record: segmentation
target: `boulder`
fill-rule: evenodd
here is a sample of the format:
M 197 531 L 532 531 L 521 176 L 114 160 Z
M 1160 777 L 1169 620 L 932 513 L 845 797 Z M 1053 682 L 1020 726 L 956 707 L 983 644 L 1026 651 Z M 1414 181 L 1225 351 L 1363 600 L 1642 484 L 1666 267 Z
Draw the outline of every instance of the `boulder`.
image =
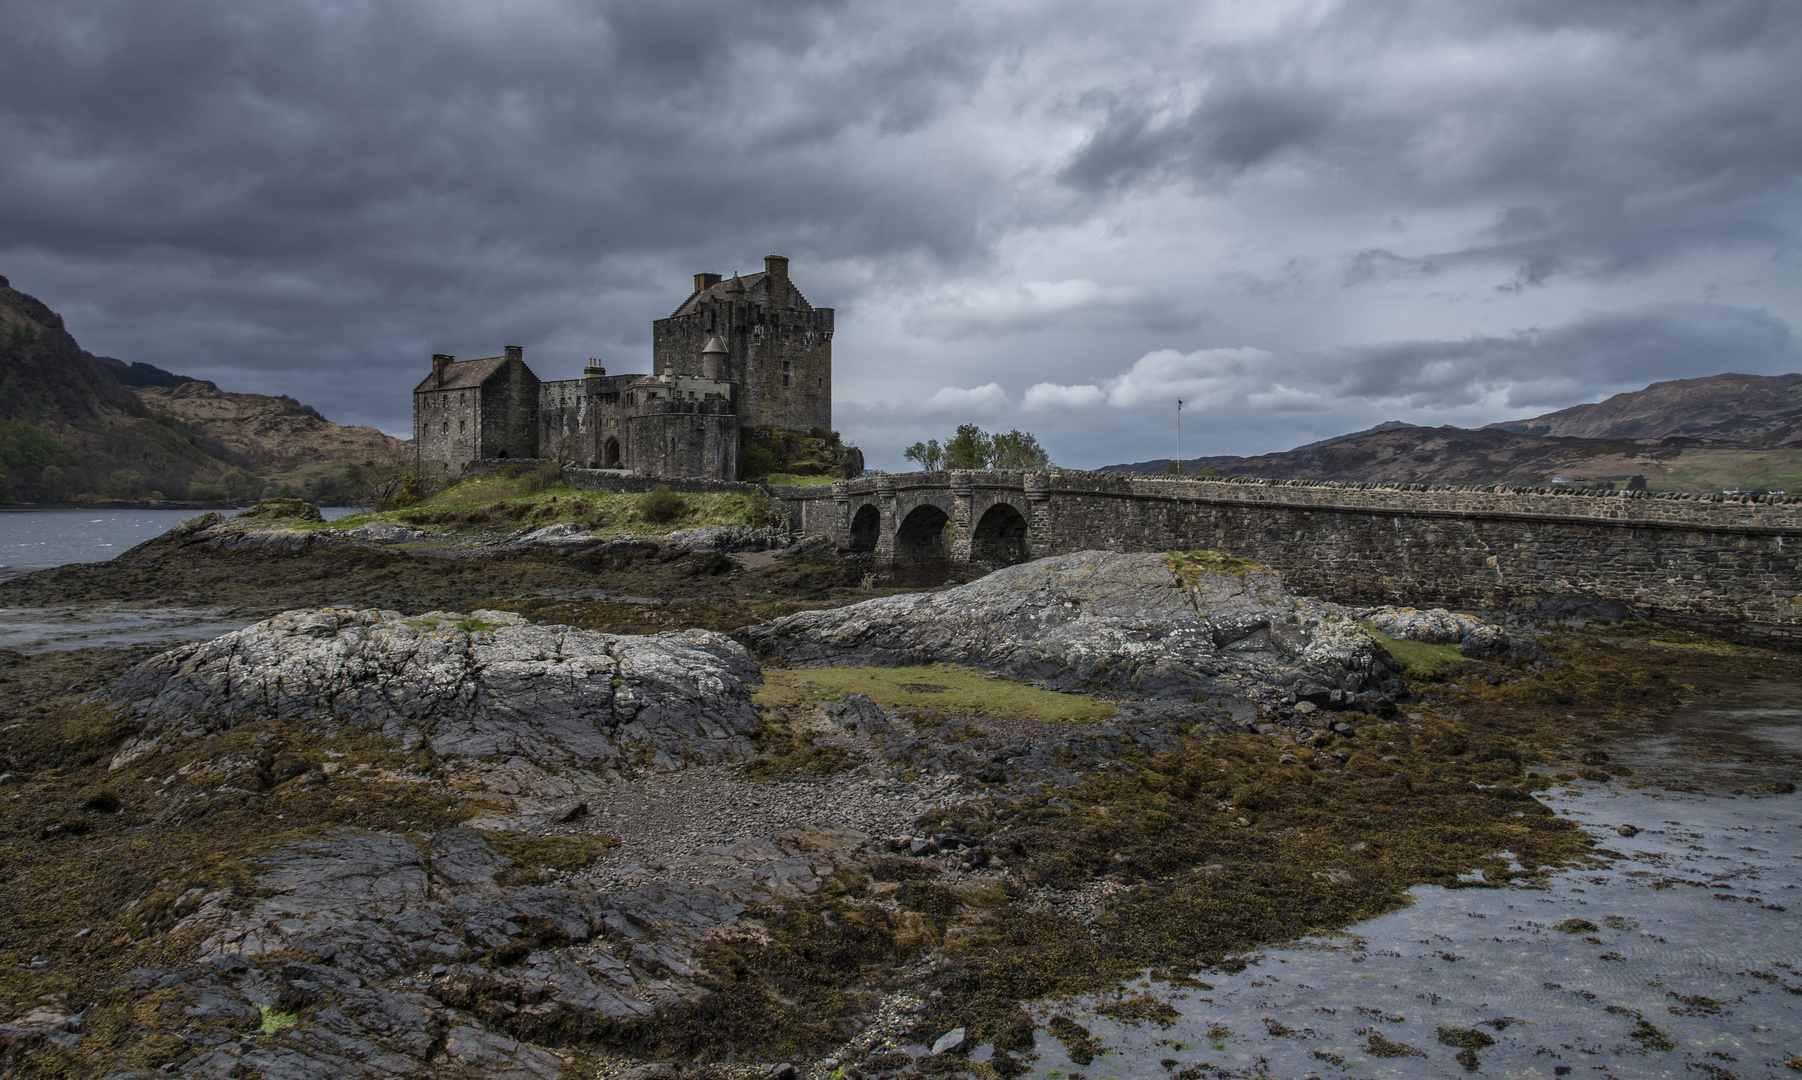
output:
M 584 552 L 603 546 L 607 542 L 573 523 L 563 522 L 517 533 L 507 538 L 502 547 L 534 549 L 564 554 Z
M 938 592 L 897 595 L 838 608 L 800 613 L 738 632 L 754 652 L 796 666 L 860 664 L 890 666 L 943 662 L 969 665 L 1062 690 L 1106 691 L 1127 698 L 1265 697 L 1298 682 L 1357 694 L 1370 678 L 1375 645 L 1346 610 L 1293 594 L 1275 573 L 1257 566 L 1218 570 L 1157 554 L 1083 552 L 1006 567 L 969 584 Z
M 391 523 L 378 521 L 369 523 L 360 527 L 346 531 L 345 535 L 361 540 L 382 544 L 410 542 L 424 539 L 428 534 L 421 530 Z
M 1409 607 L 1381 607 L 1364 610 L 1358 614 L 1378 630 L 1392 638 L 1435 644 L 1455 644 L 1461 655 L 1475 659 L 1487 659 L 1505 656 L 1529 660 L 1537 658 L 1543 652 L 1536 645 L 1510 635 L 1501 627 L 1470 615 L 1450 612 L 1444 609 L 1417 609 Z
M 708 526 L 673 531 L 665 535 L 662 541 L 663 546 L 672 550 L 699 551 L 713 551 L 723 553 L 788 549 L 797 541 L 798 537 L 780 530 L 739 525 L 735 526 Z
M 748 685 L 758 680 L 757 667 L 743 648 L 724 635 L 696 630 L 641 636 L 610 635 L 560 626 L 536 626 L 507 611 L 435 612 L 410 619 L 394 611 L 321 609 L 289 612 L 207 642 L 185 645 L 151 658 L 97 692 L 91 699 L 129 709 L 140 718 L 140 731 L 120 756 L 141 754 L 170 732 L 217 730 L 239 719 L 338 720 L 371 727 L 409 747 L 425 742 L 440 756 L 468 758 L 516 755 L 547 762 L 613 764 L 626 758 L 673 770 L 688 760 L 717 761 L 751 757 L 747 735 L 756 724 Z

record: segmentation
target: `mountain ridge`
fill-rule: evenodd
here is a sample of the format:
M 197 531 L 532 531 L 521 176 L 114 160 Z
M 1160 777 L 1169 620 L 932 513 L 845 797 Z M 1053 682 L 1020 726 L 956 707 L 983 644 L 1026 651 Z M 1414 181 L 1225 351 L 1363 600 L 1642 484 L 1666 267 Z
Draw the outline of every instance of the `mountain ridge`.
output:
M 152 365 L 96 356 L 81 348 L 59 314 L 0 275 L 0 502 L 38 503 L 96 499 L 238 500 L 276 492 L 323 498 L 336 497 L 344 465 L 402 451 L 407 445 L 370 428 L 346 428 L 328 423 L 317 411 L 285 396 L 232 394 L 206 381 L 172 373 Z
M 1427 427 L 1390 421 L 1368 429 L 1299 446 L 1291 450 L 1253 456 L 1220 455 L 1184 461 L 1187 471 L 1209 468 L 1229 477 L 1535 486 L 1559 482 L 1623 486 L 1641 481 L 1655 490 L 1802 489 L 1802 374 L 1759 376 L 1729 374 L 1654 383 L 1643 389 L 1524 420 L 1504 421 L 1477 428 Z M 1163 473 L 1166 459 L 1101 467 L 1102 471 Z

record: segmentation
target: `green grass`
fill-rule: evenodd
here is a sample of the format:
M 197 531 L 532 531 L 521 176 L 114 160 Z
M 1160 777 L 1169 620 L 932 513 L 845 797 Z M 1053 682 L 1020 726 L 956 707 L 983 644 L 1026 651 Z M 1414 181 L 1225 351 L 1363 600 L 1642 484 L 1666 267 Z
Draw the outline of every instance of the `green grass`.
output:
M 901 668 L 841 667 L 783 670 L 767 669 L 755 699 L 765 707 L 782 707 L 843 700 L 849 694 L 860 691 L 879 704 L 902 710 L 931 710 L 948 715 L 1081 723 L 1102 720 L 1116 713 L 1114 704 L 1085 696 L 1049 691 L 995 677 L 974 668 L 938 664 Z
M 1450 644 L 1432 644 L 1393 638 L 1367 623 L 1364 630 L 1401 664 L 1406 674 L 1416 677 L 1432 677 L 1441 673 L 1448 664 L 1465 659 L 1458 651 L 1458 646 Z
M 756 525 L 770 523 L 779 511 L 774 501 L 755 493 L 679 493 L 686 510 L 671 521 L 653 522 L 644 517 L 641 493 L 587 491 L 558 486 L 538 487 L 532 476 L 471 478 L 449 487 L 414 506 L 396 510 L 351 515 L 331 523 L 300 527 L 352 529 L 378 520 L 421 529 L 433 534 L 508 532 L 570 522 L 604 538 L 660 534 L 676 529 L 718 525 Z
M 1802 491 L 1802 451 L 1786 449 L 1762 450 L 1686 450 L 1668 463 L 1660 476 L 1647 472 L 1648 485 L 1652 490 L 1690 492 L 1718 492 L 1728 488 Z
M 806 486 L 828 484 L 838 481 L 840 477 L 832 475 L 803 475 L 788 473 L 770 473 L 766 479 L 767 483 L 771 485 L 798 486 Z

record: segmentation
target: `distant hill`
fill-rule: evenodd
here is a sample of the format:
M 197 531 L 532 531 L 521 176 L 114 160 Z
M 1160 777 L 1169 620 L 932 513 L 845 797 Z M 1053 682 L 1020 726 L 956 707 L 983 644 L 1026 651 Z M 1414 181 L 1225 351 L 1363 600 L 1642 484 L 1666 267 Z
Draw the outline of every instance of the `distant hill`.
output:
M 1802 374 L 1758 376 L 1729 373 L 1710 377 L 1654 383 L 1643 390 L 1615 395 L 1602 402 L 1580 405 L 1529 419 L 1500 422 L 1487 427 L 1525 434 L 1611 439 L 1662 439 L 1676 437 L 1730 441 L 1772 446 L 1802 444 Z
M 1538 486 L 1561 481 L 1622 487 L 1641 479 L 1652 490 L 1712 491 L 1727 488 L 1802 491 L 1802 374 L 1769 377 L 1728 374 L 1708 378 L 1657 383 L 1641 391 L 1532 418 L 1473 429 L 1416 426 L 1393 422 L 1282 452 L 1250 457 L 1223 456 L 1189 459 L 1186 469 L 1210 468 L 1224 476 L 1364 482 L 1469 483 Z M 1107 466 L 1104 471 L 1163 473 L 1166 460 Z
M 176 417 L 194 431 L 222 446 L 260 472 L 286 477 L 309 471 L 313 466 L 360 462 L 409 449 L 407 444 L 371 427 L 349 427 L 330 423 L 314 409 L 290 397 L 225 392 L 208 380 L 188 380 L 173 386 L 152 385 L 137 389 L 134 394 L 150 410 Z
M 128 363 L 109 357 L 97 357 L 109 375 L 122 385 L 129 388 L 146 387 L 172 387 L 195 381 L 187 376 L 174 374 L 156 366 L 141 362 Z
M 213 385 L 145 364 L 95 356 L 81 349 L 57 313 L 0 277 L 0 501 L 53 502 L 90 498 L 242 499 L 292 484 L 292 493 L 330 499 L 345 463 L 366 461 L 404 444 L 369 428 L 339 428 L 291 398 L 228 394 Z

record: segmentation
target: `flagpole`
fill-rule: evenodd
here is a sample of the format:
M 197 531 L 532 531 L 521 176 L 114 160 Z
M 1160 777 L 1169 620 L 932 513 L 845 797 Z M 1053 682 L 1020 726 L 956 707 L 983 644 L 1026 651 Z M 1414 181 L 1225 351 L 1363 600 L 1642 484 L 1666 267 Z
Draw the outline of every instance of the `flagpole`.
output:
M 1177 456 L 1176 460 L 1178 475 L 1183 475 L 1184 469 L 1180 446 L 1180 416 L 1183 403 L 1181 398 L 1177 398 L 1176 423 L 1176 444 Z

